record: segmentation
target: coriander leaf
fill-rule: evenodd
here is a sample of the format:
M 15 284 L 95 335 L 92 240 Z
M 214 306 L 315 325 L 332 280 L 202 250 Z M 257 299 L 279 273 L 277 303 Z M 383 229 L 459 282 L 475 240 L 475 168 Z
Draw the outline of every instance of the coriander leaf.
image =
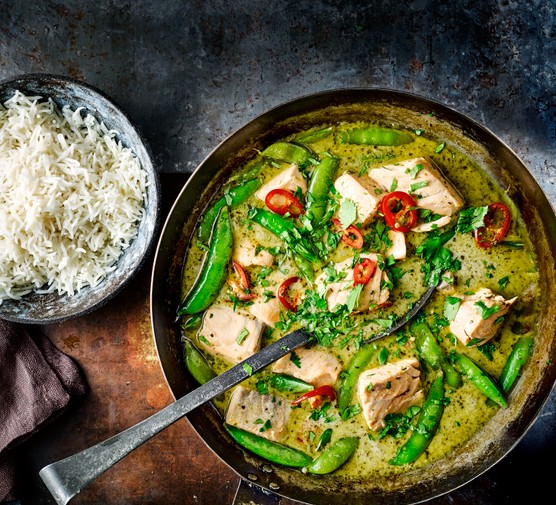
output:
M 505 289 L 507 286 L 509 282 L 509 276 L 506 275 L 498 281 L 498 283 L 501 289 Z
M 359 404 L 356 404 L 349 406 L 342 411 L 340 416 L 343 421 L 345 421 L 356 415 L 361 412 L 361 408 Z
M 339 209 L 338 214 L 342 227 L 345 229 L 355 222 L 357 215 L 357 211 L 356 206 L 354 202 L 348 199 L 343 199 Z
M 379 353 L 378 357 L 378 361 L 380 365 L 384 365 L 387 361 L 388 360 L 389 352 L 387 348 L 385 347 L 383 347 Z
M 253 370 L 252 366 L 248 363 L 244 363 L 242 366 L 242 367 L 247 375 L 250 376 L 253 374 Z
M 454 259 L 451 251 L 444 247 L 445 243 L 452 239 L 455 233 L 455 228 L 441 234 L 435 231 L 431 232 L 427 238 L 417 247 L 416 252 L 425 262 L 421 268 L 425 276 L 425 280 L 428 285 L 438 285 L 442 274 L 447 270 L 457 270 L 462 267 L 459 260 Z
M 243 328 L 236 339 L 236 343 L 239 345 L 243 345 L 242 344 L 249 334 L 249 330 L 247 328 Z
M 256 383 L 256 388 L 260 395 L 268 394 L 268 385 L 266 381 L 262 380 L 257 380 Z
M 412 193 L 428 185 L 428 181 L 427 180 L 424 180 L 417 182 L 410 185 L 410 193 Z
M 290 361 L 292 361 L 297 368 L 301 368 L 301 360 L 299 356 L 293 351 L 292 351 L 290 355 Z
M 414 131 L 415 135 L 420 136 L 424 131 L 425 130 L 419 129 L 415 129 Z
M 394 192 L 396 189 L 398 185 L 398 182 L 396 178 L 394 177 L 393 179 L 389 190 L 391 191 L 389 192 Z
M 271 428 L 272 426 L 271 421 L 269 420 L 267 420 L 259 430 L 259 432 L 264 432 Z
M 484 344 L 477 347 L 480 352 L 490 361 L 494 360 L 493 359 L 493 354 L 496 348 L 493 342 L 488 342 Z
M 443 152 L 442 151 L 445 147 L 445 142 L 443 142 L 438 145 L 437 145 L 435 149 L 435 153 L 439 154 L 439 153 Z
M 349 312 L 353 312 L 353 311 L 358 305 L 360 295 L 364 286 L 363 284 L 359 284 L 349 291 L 346 302 Z
M 488 211 L 488 206 L 481 206 L 479 207 L 469 207 L 461 210 L 456 226 L 456 232 L 464 234 L 484 226 L 484 219 Z
M 448 296 L 445 301 L 444 308 L 444 316 L 448 321 L 453 321 L 457 313 L 462 301 L 459 297 Z
M 415 179 L 418 173 L 424 168 L 422 164 L 418 164 L 413 167 L 414 168 L 408 169 L 410 168 L 406 169 L 405 173 L 407 173 L 412 177 L 410 178 Z
M 490 307 L 486 306 L 486 304 L 481 300 L 474 303 L 477 308 L 477 311 L 483 320 L 486 320 L 501 309 L 501 305 L 497 304 Z

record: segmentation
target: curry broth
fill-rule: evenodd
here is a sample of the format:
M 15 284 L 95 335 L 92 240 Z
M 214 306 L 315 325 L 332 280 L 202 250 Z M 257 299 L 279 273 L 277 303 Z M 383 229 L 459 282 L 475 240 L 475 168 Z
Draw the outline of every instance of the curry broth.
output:
M 465 207 L 486 205 L 495 201 L 502 201 L 512 208 L 512 226 L 506 239 L 522 243 L 523 247 L 518 249 L 500 245 L 487 249 L 478 248 L 472 234 L 458 234 L 446 245 L 461 262 L 461 269 L 455 273 L 456 294 L 460 295 L 486 287 L 508 299 L 514 296 L 520 297 L 492 341 L 495 347 L 490 360 L 477 348 L 467 348 L 450 337 L 448 327 L 440 328 L 437 338 L 447 355 L 453 350 L 465 353 L 494 377 L 498 377 L 520 333 L 512 331 L 516 324 L 533 332 L 538 318 L 536 305 L 538 274 L 527 232 L 512 203 L 484 171 L 462 153 L 447 144 L 439 153 L 437 148 L 442 140 L 431 137 L 425 132 L 418 135 L 408 130 L 414 141 L 400 146 L 377 147 L 336 143 L 334 134 L 307 145 L 315 154 L 326 152 L 340 159 L 335 179 L 345 172 L 357 174 L 388 164 L 419 156 L 429 156 L 459 191 L 465 202 Z M 344 436 L 359 436 L 359 448 L 347 463 L 334 473 L 339 476 L 358 478 L 374 475 L 388 476 L 425 465 L 440 458 L 468 440 L 495 414 L 499 407 L 492 405 L 465 377 L 463 386 L 456 390 L 446 387 L 446 396 L 449 400 L 435 436 L 425 452 L 416 462 L 405 466 L 393 466 L 387 463 L 410 435 L 410 430 L 399 439 L 389 435 L 380 438 L 368 428 L 361 412 L 343 422 L 333 401 L 324 417 L 315 421 L 310 418 L 312 410 L 306 401 L 292 411 L 286 444 L 316 457 L 316 446 L 322 431 L 333 428 L 332 442 Z M 395 263 L 405 273 L 391 293 L 392 307 L 380 310 L 380 318 L 404 314 L 426 289 L 421 268 L 422 260 L 413 254 L 415 249 L 426 237 L 427 233 L 412 233 L 406 234 L 408 257 Z M 244 236 L 267 248 L 280 247 L 281 240 L 247 218 L 249 208 L 265 206 L 253 196 L 231 212 L 234 237 Z M 405 328 L 398 333 L 374 343 L 376 351 L 367 368 L 379 366 L 378 356 L 381 349 L 387 348 L 389 357 L 388 362 L 417 355 L 413 341 Z M 205 253 L 193 236 L 184 264 L 182 294 L 187 294 L 199 274 Z M 265 288 L 252 288 L 260 296 L 264 290 L 275 291 L 284 276 L 296 275 L 298 269 L 294 262 L 283 254 L 276 256 L 274 268 L 279 271 L 265 276 Z M 353 338 L 341 345 L 336 341 L 329 351 L 340 360 L 344 371 L 357 350 L 357 341 Z M 379 315 L 369 312 L 353 316 L 355 323 L 368 322 L 362 328 L 364 340 L 383 328 L 373 320 Z M 446 296 L 438 291 L 423 309 L 429 319 L 442 316 Z M 285 163 L 264 166 L 259 176 L 264 184 L 285 168 Z M 353 250 L 341 243 L 330 255 L 328 261 L 339 262 L 353 255 Z M 231 366 L 222 360 L 205 354 L 217 374 Z M 434 375 L 422 364 L 421 385 L 426 393 Z M 224 284 L 214 304 L 230 304 L 229 287 Z M 342 129 L 376 126 L 376 123 L 358 121 L 336 125 Z M 277 329 L 267 329 L 261 345 L 277 339 L 284 333 Z M 264 381 L 271 372 L 267 369 L 245 382 L 254 389 L 258 381 Z M 197 328 L 183 329 L 184 335 L 197 344 Z M 214 402 L 224 414 L 230 392 Z M 251 279 L 256 279 L 263 267 L 253 266 L 247 270 Z M 498 282 L 506 276 L 510 279 L 503 291 Z M 299 394 L 276 393 L 292 400 Z M 213 198 L 220 198 L 224 193 L 226 183 Z M 254 167 L 250 161 L 239 173 Z M 282 140 L 291 141 L 298 137 L 299 133 Z M 311 288 L 304 280 L 301 290 Z M 296 328 L 295 323 L 287 332 Z

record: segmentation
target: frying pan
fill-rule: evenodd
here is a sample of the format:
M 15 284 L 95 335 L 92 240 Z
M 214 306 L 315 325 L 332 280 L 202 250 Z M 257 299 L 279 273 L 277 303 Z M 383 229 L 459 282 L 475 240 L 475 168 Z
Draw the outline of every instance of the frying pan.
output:
M 176 320 L 176 309 L 179 303 L 183 261 L 196 222 L 226 177 L 252 157 L 256 151 L 293 132 L 324 124 L 372 118 L 378 118 L 389 124 L 405 126 L 412 129 L 424 128 L 463 152 L 483 168 L 514 201 L 521 219 L 526 223 L 539 264 L 541 293 L 555 293 L 556 235 L 556 216 L 544 193 L 520 159 L 494 134 L 470 118 L 438 102 L 409 93 L 382 89 L 339 89 L 302 97 L 272 109 L 251 121 L 220 144 L 196 169 L 175 201 L 162 231 L 153 266 L 151 293 L 151 317 L 155 342 L 162 369 L 173 396 L 179 398 L 197 386 L 183 365 L 179 326 Z M 187 415 L 192 426 L 212 451 L 241 476 L 278 495 L 314 505 L 357 504 L 398 505 L 422 502 L 449 492 L 477 477 L 502 459 L 519 441 L 533 423 L 548 397 L 556 379 L 556 303 L 550 295 L 538 300 L 541 316 L 533 354 L 510 398 L 508 409 L 502 409 L 470 440 L 439 461 L 394 477 L 347 481 L 333 474 L 319 477 L 305 475 L 298 471 L 270 464 L 236 445 L 224 431 L 220 414 L 210 403 Z

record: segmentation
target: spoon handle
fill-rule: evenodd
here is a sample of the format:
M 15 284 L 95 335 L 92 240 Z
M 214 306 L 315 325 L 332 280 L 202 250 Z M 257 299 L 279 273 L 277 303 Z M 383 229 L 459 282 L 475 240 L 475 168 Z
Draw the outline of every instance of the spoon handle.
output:
M 98 444 L 73 455 L 44 467 L 39 474 L 58 505 L 65 505 L 91 482 L 135 449 L 164 429 L 194 409 L 226 391 L 291 351 L 307 343 L 312 335 L 302 330 L 296 330 L 262 349 L 262 350 L 197 388 L 148 418 L 118 434 Z

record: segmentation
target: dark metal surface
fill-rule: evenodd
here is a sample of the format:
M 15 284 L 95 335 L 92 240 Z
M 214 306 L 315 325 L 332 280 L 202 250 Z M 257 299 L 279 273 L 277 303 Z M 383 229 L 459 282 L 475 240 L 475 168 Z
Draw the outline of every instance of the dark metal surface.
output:
M 171 199 L 194 167 L 228 134 L 264 110 L 299 95 L 344 86 L 386 87 L 417 92 L 452 106 L 491 128 L 521 156 L 552 202 L 556 202 L 556 4 L 549 0 L 522 2 L 499 0 L 441 2 L 437 0 L 358 2 L 328 0 L 271 2 L 248 0 L 189 1 L 61 0 L 26 2 L 4 0 L 0 28 L 0 79 L 26 72 L 54 72 L 81 78 L 105 91 L 119 103 L 150 142 L 159 171 L 177 174 L 166 178 L 166 199 Z M 148 271 L 142 275 L 104 308 L 77 320 L 45 327 L 45 331 L 61 348 L 78 359 L 88 375 L 93 395 L 27 444 L 19 465 L 25 492 L 24 504 L 52 504 L 36 473 L 44 464 L 89 446 L 148 416 L 171 400 L 158 367 L 148 325 Z M 238 478 L 207 449 L 185 421 L 180 421 L 133 454 L 128 464 L 114 469 L 75 501 L 82 504 L 206 504 L 231 502 Z M 467 486 L 432 501 L 431 505 L 519 504 L 542 498 L 553 482 L 549 462 L 556 450 L 556 395 L 554 391 L 534 425 L 508 457 Z

